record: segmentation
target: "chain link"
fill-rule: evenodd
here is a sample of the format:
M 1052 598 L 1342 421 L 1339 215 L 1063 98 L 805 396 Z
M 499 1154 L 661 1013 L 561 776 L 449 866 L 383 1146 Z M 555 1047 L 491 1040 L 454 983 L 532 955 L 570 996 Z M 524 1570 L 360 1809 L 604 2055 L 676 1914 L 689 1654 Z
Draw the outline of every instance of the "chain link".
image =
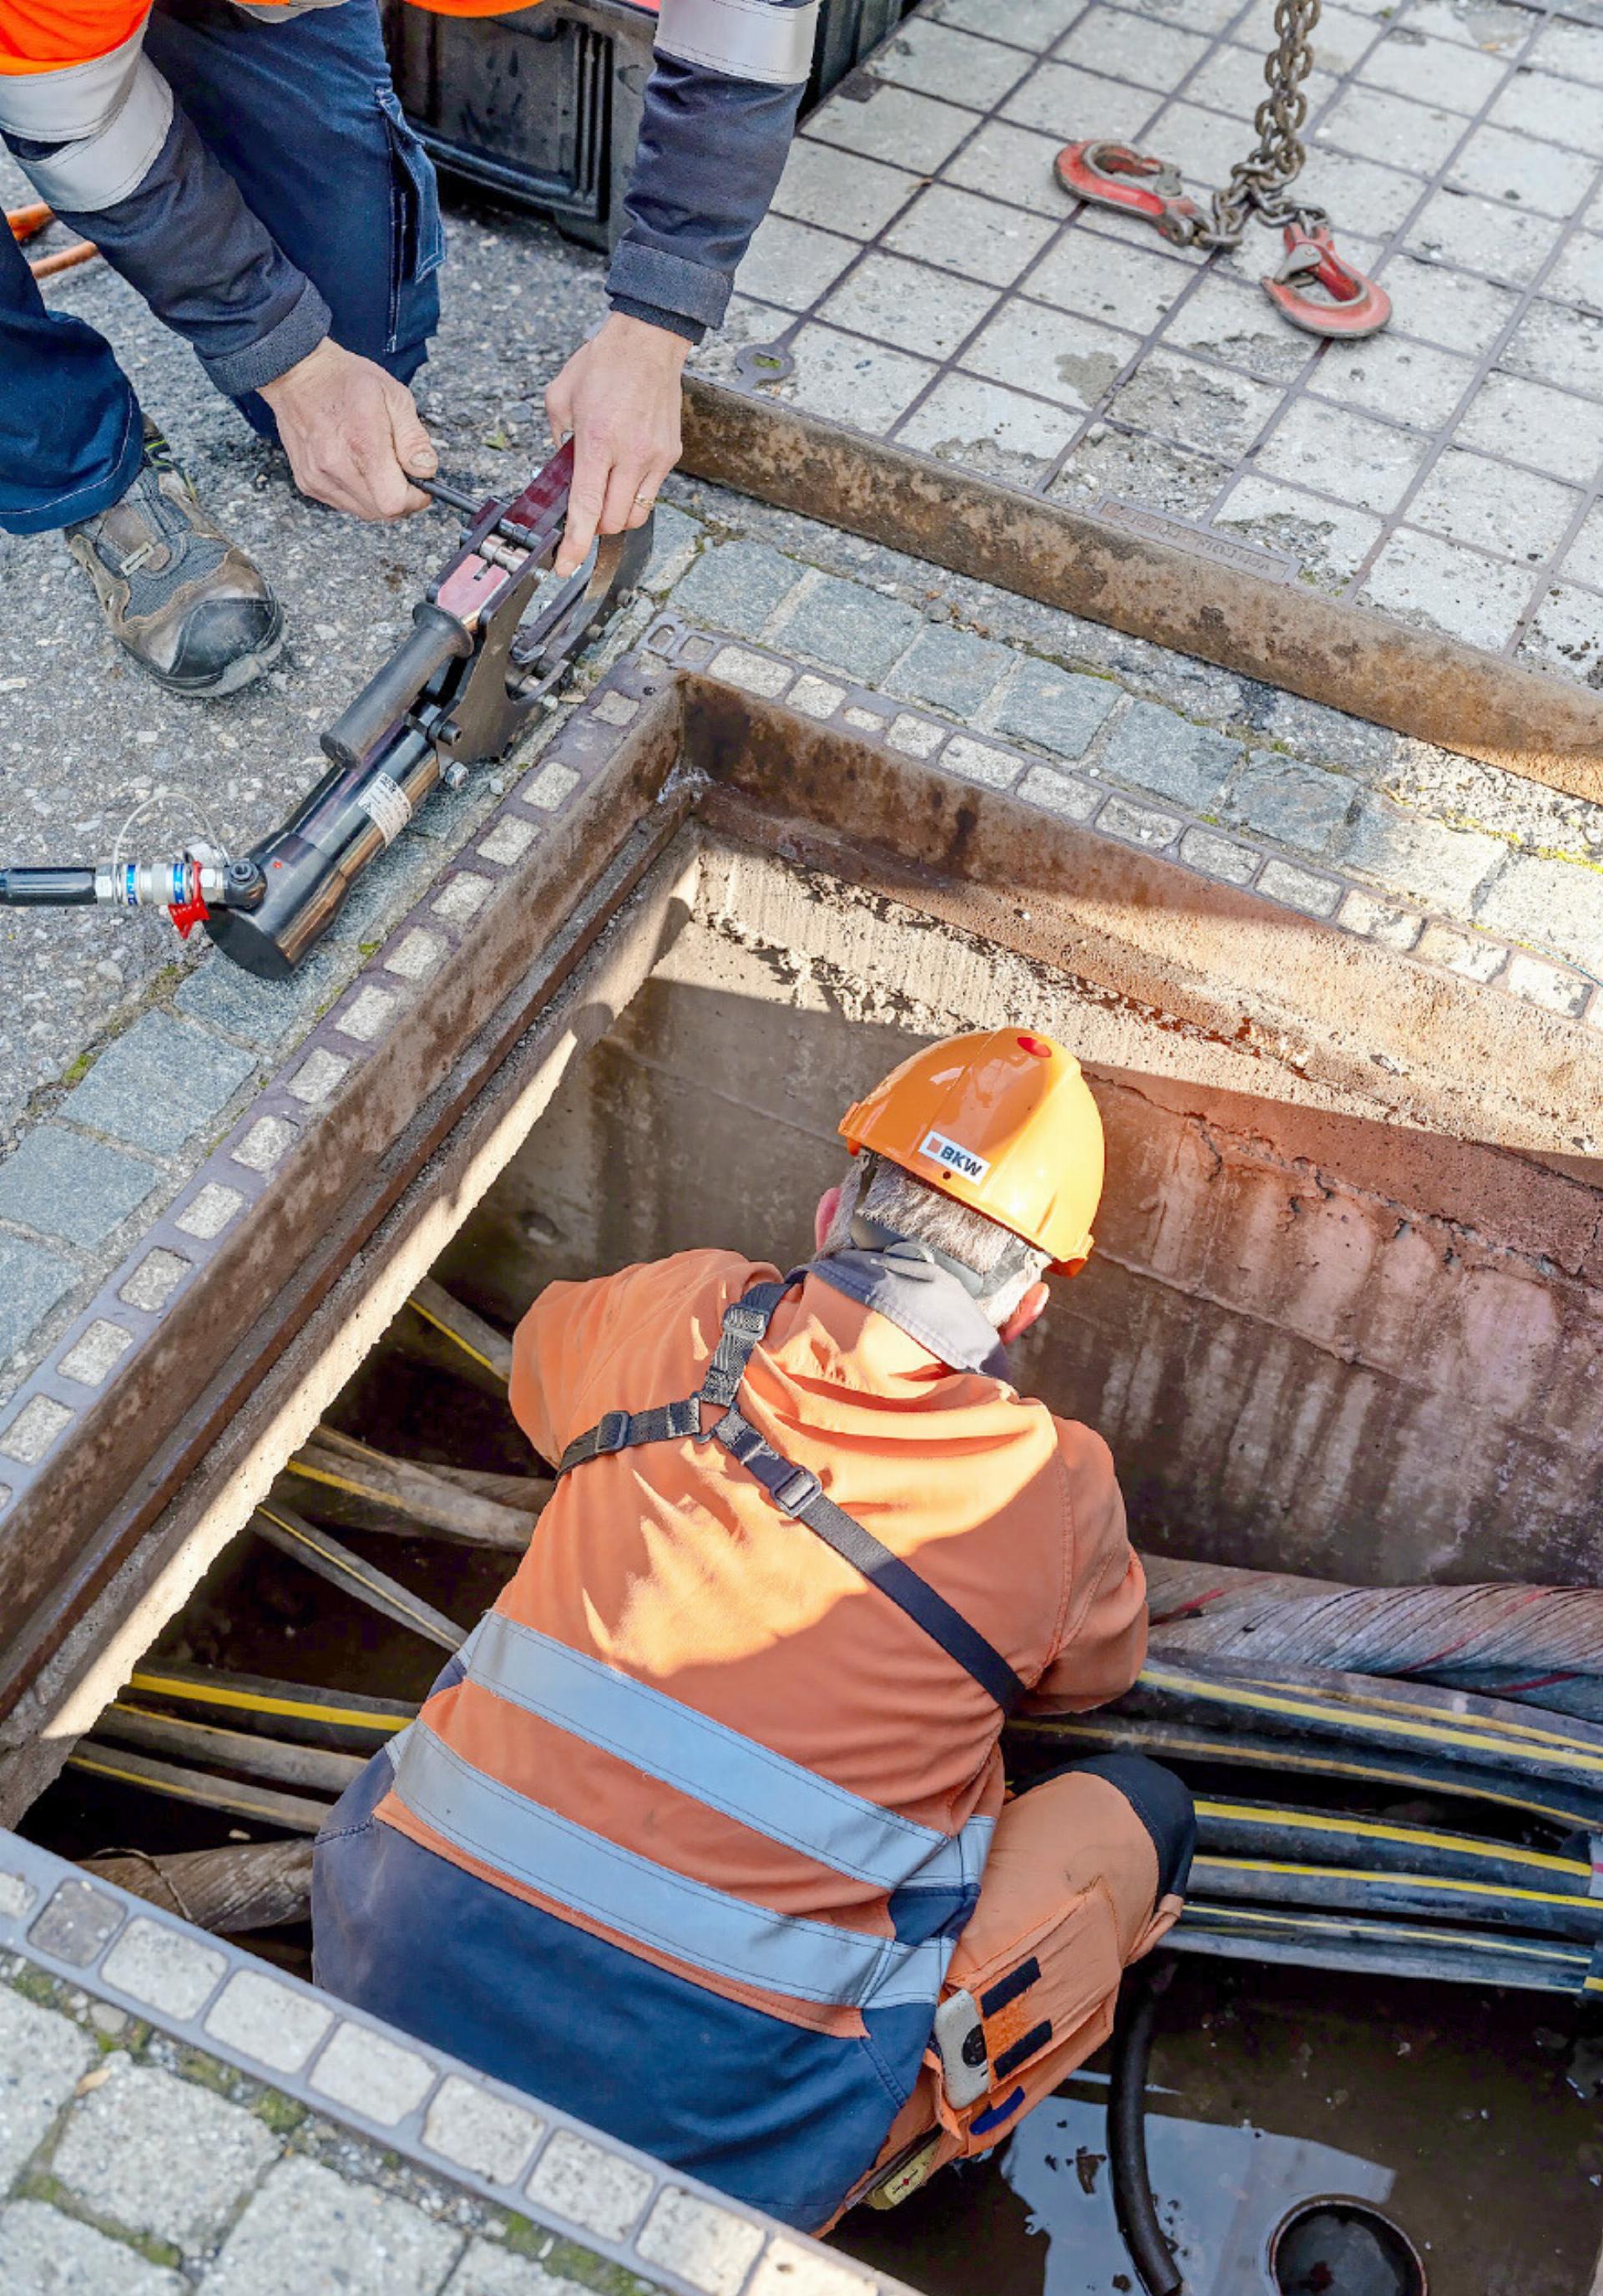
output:
M 1312 36 L 1321 14 L 1321 0 L 1277 0 L 1274 20 L 1278 44 L 1264 65 L 1269 93 L 1259 106 L 1254 120 L 1259 140 L 1254 152 L 1233 167 L 1227 186 L 1214 194 L 1209 217 L 1198 217 L 1188 242 L 1208 248 L 1231 248 L 1240 244 L 1249 216 L 1255 213 L 1268 225 L 1296 222 L 1306 228 L 1329 221 L 1325 209 L 1286 196 L 1302 170 L 1307 154 L 1300 137 L 1308 111 L 1304 84 L 1314 64 Z

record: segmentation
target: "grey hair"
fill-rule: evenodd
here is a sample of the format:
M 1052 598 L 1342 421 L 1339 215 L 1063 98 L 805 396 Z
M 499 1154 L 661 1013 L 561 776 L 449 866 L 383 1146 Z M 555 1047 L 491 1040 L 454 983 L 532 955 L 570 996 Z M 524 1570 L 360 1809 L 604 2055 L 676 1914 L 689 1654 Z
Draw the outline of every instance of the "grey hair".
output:
M 976 1304 L 994 1327 L 1001 1329 L 1051 1262 L 1049 1254 L 1024 1245 L 1011 1231 L 922 1182 L 893 1163 L 879 1160 L 861 1206 L 857 1201 L 861 1168 L 855 1160 L 846 1173 L 824 1245 L 825 1253 L 851 1249 L 851 1218 L 857 1210 L 904 1236 L 928 1243 L 982 1277 L 1013 1261 L 1019 1248 L 1026 1253 L 1024 1267 L 1004 1275 L 997 1285 L 982 1292 Z

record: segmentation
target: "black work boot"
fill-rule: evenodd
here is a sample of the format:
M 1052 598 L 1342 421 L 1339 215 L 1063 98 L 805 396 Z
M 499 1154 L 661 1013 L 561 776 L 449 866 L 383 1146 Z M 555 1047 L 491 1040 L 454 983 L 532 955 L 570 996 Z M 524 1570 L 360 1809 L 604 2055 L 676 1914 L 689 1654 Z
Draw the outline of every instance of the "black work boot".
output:
M 139 665 L 170 692 L 211 698 L 233 693 L 256 678 L 276 656 L 282 636 L 282 611 L 254 562 L 208 518 L 158 430 L 146 421 L 144 457 L 135 482 L 120 500 L 94 517 L 65 529 L 67 545 L 91 577 L 113 634 Z

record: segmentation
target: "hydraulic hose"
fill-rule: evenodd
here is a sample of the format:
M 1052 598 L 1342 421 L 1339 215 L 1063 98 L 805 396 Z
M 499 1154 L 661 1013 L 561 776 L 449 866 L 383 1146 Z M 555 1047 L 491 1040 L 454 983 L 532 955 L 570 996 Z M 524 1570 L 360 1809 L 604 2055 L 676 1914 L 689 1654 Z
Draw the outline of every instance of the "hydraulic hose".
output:
M 1172 1976 L 1172 1964 L 1165 1962 L 1155 1971 L 1145 1965 L 1126 1974 L 1116 2019 L 1107 2117 L 1111 2185 L 1117 2226 L 1147 2296 L 1179 2296 L 1184 2284 L 1160 2224 L 1149 2176 L 1145 2128 L 1145 2095 L 1157 1997 Z

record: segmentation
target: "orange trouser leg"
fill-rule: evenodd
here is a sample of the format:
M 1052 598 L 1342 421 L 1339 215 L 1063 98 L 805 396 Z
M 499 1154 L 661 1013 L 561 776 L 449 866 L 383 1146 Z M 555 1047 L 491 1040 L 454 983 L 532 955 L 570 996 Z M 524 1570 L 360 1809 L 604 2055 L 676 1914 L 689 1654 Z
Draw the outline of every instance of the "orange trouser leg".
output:
M 880 2183 L 887 2165 L 904 2160 L 905 2189 L 912 2191 L 945 2161 L 1001 2143 L 1037 2100 L 1047 2095 L 1107 2039 L 1123 1969 L 1156 1945 L 1179 1914 L 1177 1896 L 1155 1905 L 1159 1865 L 1151 1837 L 1124 1793 L 1100 1775 L 1069 1772 L 1009 1801 L 999 1819 L 976 1911 L 959 1941 L 944 1990 L 944 2002 L 965 1996 L 985 2043 L 986 2093 L 960 2107 L 952 2103 L 939 2052 L 932 2045 L 912 2092 L 893 2126 L 878 2161 L 853 2198 Z

